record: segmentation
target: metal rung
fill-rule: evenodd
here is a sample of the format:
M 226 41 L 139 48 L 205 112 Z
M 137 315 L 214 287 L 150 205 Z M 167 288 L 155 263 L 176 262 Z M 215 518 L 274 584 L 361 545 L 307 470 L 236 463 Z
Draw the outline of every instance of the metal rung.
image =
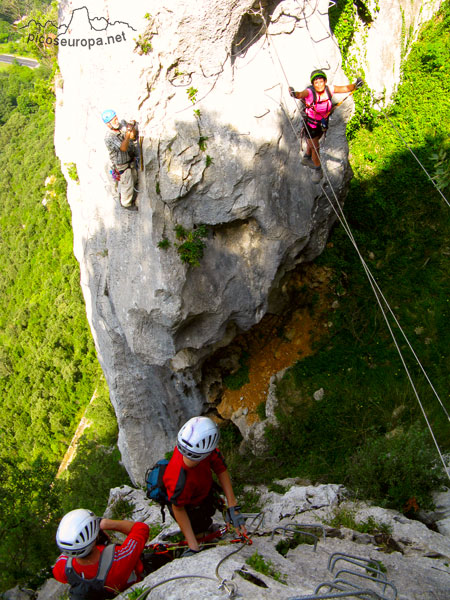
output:
M 339 589 L 348 589 L 349 587 L 355 590 L 360 590 L 364 589 L 354 583 L 347 580 L 341 579 L 334 579 L 333 582 Z M 377 591 L 372 589 L 368 591 L 370 591 L 372 595 L 371 597 L 375 596 L 379 600 L 392 600 L 391 598 L 387 598 L 381 591 Z M 339 587 L 339 583 L 341 586 L 343 587 Z
M 276 527 L 272 532 L 270 540 L 271 539 L 272 541 L 274 536 L 277 531 L 283 531 L 286 533 L 292 533 L 295 535 L 296 533 L 300 533 L 305 536 L 313 538 L 314 542 L 314 551 L 317 551 L 316 550 L 318 539 L 314 534 L 304 531 L 299 528 L 294 528 L 290 525 L 286 525 L 288 526 L 284 526 Z
M 370 566 L 372 564 L 376 564 L 376 561 L 372 560 L 368 560 L 366 564 L 362 564 L 357 560 L 346 558 L 344 560 L 349 563 L 354 564 L 361 567 L 370 572 L 374 573 L 378 577 L 376 578 L 383 581 L 387 581 L 386 574 L 381 571 L 379 567 L 377 568 Z M 331 572 L 337 562 L 342 558 L 338 558 L 333 564 L 332 568 L 330 568 Z M 336 576 L 337 578 L 337 573 Z
M 240 513 L 244 518 L 245 519 L 252 519 L 250 523 L 246 524 L 246 525 L 250 526 L 254 524 L 257 519 L 259 518 L 259 522 L 257 526 L 258 527 L 262 525 L 264 520 L 264 515 L 263 511 L 258 513 Z
M 305 528 L 316 529 L 320 529 L 322 532 L 324 541 L 326 538 L 326 530 L 324 526 L 320 524 L 316 524 L 298 523 L 292 523 L 286 526 L 287 527 L 296 527 L 301 529 Z
M 335 580 L 331 582 L 323 582 L 315 589 L 315 593 L 318 594 L 321 588 L 325 586 L 329 588 L 329 594 L 334 589 L 344 592 L 366 592 L 370 592 L 370 598 L 376 597 L 377 600 L 381 600 L 381 597 L 373 590 L 365 590 L 365 589 L 343 580 Z
M 396 600 L 398 594 L 395 585 L 391 583 L 386 580 L 381 580 L 377 578 L 367 575 L 346 569 L 342 569 L 335 574 L 335 580 L 338 580 L 340 574 L 345 573 L 353 575 L 364 579 L 369 580 L 383 587 L 383 594 L 385 593 L 386 587 L 390 587 L 394 593 L 392 600 Z M 386 600 L 391 600 L 390 598 Z
M 299 531 L 304 533 L 303 528 L 315 529 L 321 529 L 323 536 L 323 540 L 327 539 L 326 538 L 326 530 L 324 526 L 320 524 L 315 524 L 295 523 L 291 523 L 284 526 L 280 526 L 274 529 L 273 531 L 281 530 L 298 532 Z M 272 534 L 272 540 L 273 538 L 273 532 Z
M 336 563 L 340 560 L 351 562 L 354 564 L 358 564 L 364 568 L 368 565 L 375 562 L 373 559 L 369 559 L 362 557 L 348 554 L 339 552 L 334 552 L 330 557 L 328 563 L 328 568 L 332 573 Z M 351 558 L 353 560 L 347 560 Z M 358 560 L 360 562 L 354 562 Z

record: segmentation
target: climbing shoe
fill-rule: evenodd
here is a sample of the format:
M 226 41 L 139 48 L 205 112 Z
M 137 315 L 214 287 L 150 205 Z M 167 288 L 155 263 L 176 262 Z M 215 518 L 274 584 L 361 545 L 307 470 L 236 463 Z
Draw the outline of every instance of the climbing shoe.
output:
M 321 180 L 323 176 L 323 172 L 321 167 L 320 166 L 318 167 L 314 167 L 311 179 L 313 183 L 319 183 Z
M 313 169 L 315 166 L 310 155 L 308 155 L 304 154 L 301 160 L 302 165 L 306 166 Z

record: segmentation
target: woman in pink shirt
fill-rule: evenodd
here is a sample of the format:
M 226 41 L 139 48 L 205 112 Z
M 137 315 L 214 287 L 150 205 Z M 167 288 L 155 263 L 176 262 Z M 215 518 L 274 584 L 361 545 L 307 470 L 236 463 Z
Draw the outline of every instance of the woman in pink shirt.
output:
M 307 143 L 307 147 L 306 152 L 302 159 L 302 164 L 306 165 L 314 170 L 312 180 L 315 183 L 319 183 L 323 175 L 319 153 L 319 141 L 328 126 L 328 119 L 333 107 L 331 99 L 335 93 L 342 93 L 351 92 L 365 84 L 362 79 L 358 78 L 355 83 L 342 86 L 327 86 L 327 77 L 323 70 L 319 69 L 312 72 L 310 78 L 312 86 L 308 86 L 306 89 L 300 92 L 296 92 L 293 88 L 289 88 L 290 95 L 297 99 L 301 99 L 305 102 L 306 108 L 306 115 L 304 127 Z

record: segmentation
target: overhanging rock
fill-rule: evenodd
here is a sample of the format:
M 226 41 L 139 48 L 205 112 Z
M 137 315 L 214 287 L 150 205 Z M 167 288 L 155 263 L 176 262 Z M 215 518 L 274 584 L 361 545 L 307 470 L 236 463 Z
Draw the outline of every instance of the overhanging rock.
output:
M 88 317 L 119 422 L 119 442 L 124 462 L 134 481 L 142 481 L 146 467 L 171 447 L 181 422 L 203 410 L 204 399 L 199 390 L 201 364 L 216 348 L 229 343 L 237 332 L 247 330 L 265 315 L 282 276 L 300 262 L 313 260 L 323 249 L 335 216 L 321 186 L 311 183 L 311 171 L 299 162 L 300 117 L 295 102 L 287 93 L 288 84 L 303 90 L 314 67 L 328 66 L 333 84 L 348 82 L 340 67 L 340 54 L 328 28 L 327 2 L 321 1 L 311 15 L 302 1 L 262 2 L 224 0 L 193 3 L 186 0 L 164 7 L 157 1 L 123 3 L 94 1 L 73 13 L 71 35 L 93 35 L 89 18 L 107 13 L 111 24 L 122 29 L 120 44 L 60 48 L 61 86 L 58 90 L 56 147 L 63 164 L 76 163 L 80 182 L 68 181 L 73 220 L 75 252 L 81 266 L 81 279 Z M 138 212 L 124 211 L 112 198 L 101 111 L 113 107 L 122 118 L 139 120 L 144 150 L 144 170 L 140 172 Z M 343 200 L 351 174 L 344 122 L 351 108 L 351 99 L 336 110 L 322 148 L 322 160 L 338 201 Z M 175 225 L 190 231 L 201 223 L 209 230 L 204 255 L 197 268 L 183 264 L 176 249 Z M 61 2 L 61 20 L 70 18 L 70 2 Z M 157 246 L 164 237 L 172 243 L 166 251 Z

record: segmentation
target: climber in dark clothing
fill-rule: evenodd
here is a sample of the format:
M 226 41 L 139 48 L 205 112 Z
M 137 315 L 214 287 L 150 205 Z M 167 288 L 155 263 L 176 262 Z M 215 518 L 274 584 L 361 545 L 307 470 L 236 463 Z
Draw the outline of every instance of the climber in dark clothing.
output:
M 137 154 L 137 150 L 135 142 L 137 135 L 136 126 L 135 122 L 128 123 L 124 121 L 119 120 L 114 110 L 107 110 L 102 113 L 103 122 L 107 125 L 109 130 L 105 137 L 105 143 L 109 153 L 115 179 L 118 183 L 118 191 L 120 195 L 120 203 L 125 208 L 129 208 L 133 206 L 133 201 L 137 179 L 137 173 L 135 163 L 135 158 Z
M 319 183 L 323 175 L 320 159 L 319 150 L 319 141 L 328 126 L 328 118 L 333 109 L 332 96 L 336 93 L 341 93 L 352 92 L 364 85 L 364 81 L 359 77 L 354 84 L 339 86 L 327 85 L 327 77 L 323 70 L 318 69 L 312 72 L 310 78 L 312 85 L 307 87 L 304 91 L 296 92 L 291 86 L 288 91 L 292 97 L 303 100 L 306 106 L 306 116 L 304 126 L 307 143 L 307 147 L 306 152 L 302 159 L 303 164 L 313 169 L 312 182 Z

